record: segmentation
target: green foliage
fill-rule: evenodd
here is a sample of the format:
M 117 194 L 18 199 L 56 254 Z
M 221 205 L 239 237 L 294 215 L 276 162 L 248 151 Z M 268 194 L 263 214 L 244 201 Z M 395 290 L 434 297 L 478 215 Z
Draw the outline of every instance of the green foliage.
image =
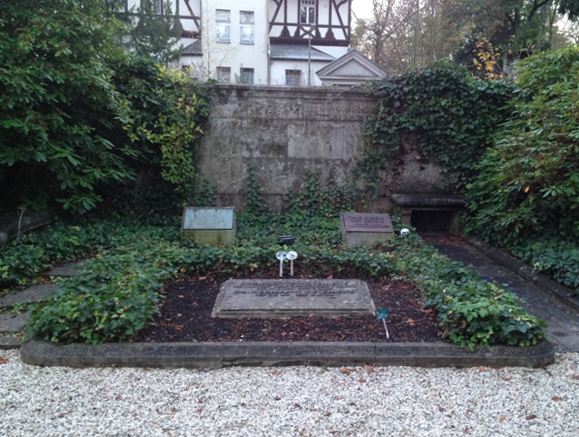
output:
M 114 220 L 104 221 L 85 222 L 81 225 L 68 225 L 62 223 L 50 226 L 42 232 L 29 234 L 17 241 L 13 241 L 0 249 L 0 289 L 17 285 L 22 285 L 37 277 L 41 272 L 48 269 L 58 263 L 69 261 L 73 261 L 97 254 L 108 248 L 125 245 L 133 241 L 137 233 L 146 231 L 150 235 L 164 238 L 168 238 L 177 232 L 164 227 L 144 228 L 136 223 L 125 221 L 121 227 Z
M 244 210 L 248 217 L 252 217 L 257 220 L 262 219 L 267 220 L 268 216 L 270 215 L 271 211 L 264 198 L 262 184 L 258 178 L 254 167 L 249 165 L 247 169 L 246 190 L 246 202 Z
M 130 179 L 134 173 L 124 163 L 125 159 L 133 155 L 134 151 L 126 145 L 110 143 L 110 134 L 116 120 L 127 120 L 126 108 L 111 82 L 112 71 L 106 60 L 123 56 L 122 50 L 115 47 L 114 39 L 117 29 L 117 22 L 104 14 L 104 3 L 100 0 L 65 0 L 58 2 L 43 0 L 24 0 L 16 2 L 4 2 L 0 22 L 0 63 L 2 70 L 0 77 L 0 166 L 4 175 L 3 185 L 12 182 L 15 186 L 15 195 L 23 194 L 28 204 L 46 203 L 51 193 L 55 193 L 58 201 L 65 209 L 86 210 L 93 208 L 101 199 L 93 189 L 99 184 L 116 183 Z M 21 198 L 9 199 L 14 202 L 24 203 Z
M 396 249 L 394 259 L 398 260 L 398 269 L 406 276 L 414 280 L 422 290 L 426 298 L 426 304 L 437 310 L 439 326 L 444 336 L 454 343 L 469 348 L 492 345 L 530 346 L 538 343 L 544 338 L 546 323 L 527 313 L 516 297 L 501 287 L 483 280 L 472 270 L 439 254 L 430 247 L 426 246 L 415 237 L 410 237 Z
M 166 262 L 165 243 L 153 240 L 146 236 L 128 248 L 117 249 L 114 254 L 105 253 L 87 263 L 81 274 L 63 282 L 51 303 L 37 308 L 33 314 L 33 321 L 28 328 L 38 338 L 49 341 L 66 343 L 79 342 L 94 344 L 110 341 L 120 341 L 128 339 L 146 324 L 158 312 L 157 305 L 159 300 L 158 291 L 162 286 L 174 273 L 174 267 Z
M 60 207 L 75 212 L 87 212 L 125 186 L 126 198 L 145 202 L 155 196 L 173 205 L 190 201 L 196 191 L 196 154 L 204 129 L 207 112 L 205 93 L 180 73 L 173 73 L 157 66 L 150 57 L 140 57 L 124 52 L 116 43 L 122 34 L 122 24 L 108 13 L 102 0 L 66 0 L 61 2 L 24 0 L 6 3 L 0 23 L 0 156 L 0 183 L 14 188 L 0 192 L 2 208 L 44 208 L 56 201 Z
M 338 218 L 319 215 L 301 218 L 271 214 L 269 222 L 256 223 L 249 215 L 240 214 L 238 243 L 229 247 L 198 246 L 188 240 L 178 238 L 176 223 L 147 226 L 132 223 L 104 223 L 100 233 L 87 227 L 87 235 L 107 235 L 106 241 L 95 241 L 102 246 L 95 259 L 85 264 L 79 275 L 62 281 L 57 295 L 34 312 L 29 328 L 30 335 L 50 341 L 64 343 L 80 341 L 90 343 L 127 340 L 150 320 L 156 312 L 162 285 L 181 274 L 212 275 L 257 275 L 275 270 L 277 263 L 273 255 L 279 248 L 275 237 L 287 232 L 298 236 L 295 248 L 300 254 L 299 269 L 315 276 L 343 275 L 378 278 L 387 277 L 404 278 L 414 281 L 424 293 L 428 304 L 437 310 L 441 332 L 453 343 L 468 347 L 502 344 L 523 346 L 537 343 L 544 338 L 544 323 L 526 313 L 517 299 L 503 289 L 481 280 L 473 271 L 438 254 L 415 234 L 395 238 L 377 249 L 345 248 L 341 242 Z M 82 228 L 72 228 L 73 235 L 82 234 Z M 395 226 L 398 232 L 401 226 L 395 219 Z
M 346 183 L 336 181 L 331 173 L 324 181 L 317 172 L 310 171 L 306 171 L 304 175 L 302 185 L 297 193 L 288 193 L 286 200 L 288 216 L 300 220 L 304 220 L 317 217 L 333 217 L 342 212 L 354 210 L 362 201 L 362 192 L 351 181 Z
M 440 165 L 446 171 L 447 185 L 454 190 L 459 190 L 474 177 L 476 164 L 492 142 L 492 135 L 495 129 L 507 116 L 506 104 L 511 96 L 512 90 L 508 83 L 499 81 L 484 81 L 472 77 L 464 70 L 450 64 L 442 64 L 428 69 L 409 73 L 382 81 L 374 90 L 380 101 L 369 122 L 367 132 L 367 145 L 358 166 L 358 172 L 364 177 L 369 188 L 375 193 L 378 187 L 384 185 L 385 174 L 398 172 L 405 154 L 415 150 L 422 158 Z
M 541 54 L 527 59 L 519 64 L 517 83 L 520 89 L 513 104 L 516 117 L 504 125 L 496 137 L 495 145 L 486 154 L 479 167 L 479 175 L 468 189 L 468 207 L 470 211 L 468 231 L 477 235 L 485 241 L 508 248 L 519 247 L 515 252 L 520 253 L 535 252 L 520 248 L 533 246 L 534 242 L 547 238 L 575 245 L 579 242 L 579 113 L 577 105 L 579 97 L 579 47 L 570 47 L 566 49 Z M 561 258 L 547 263 L 549 272 L 557 265 L 564 264 L 569 251 L 561 251 Z M 572 266 L 557 272 L 552 272 L 553 276 L 563 278 L 573 271 Z M 568 284 L 576 283 L 576 279 L 568 278 L 563 281 Z M 533 263 L 543 264 L 534 255 Z
M 510 252 L 517 257 L 526 262 L 538 273 L 543 273 L 551 277 L 560 283 L 572 289 L 577 294 L 579 294 L 579 245 L 575 242 L 562 240 L 555 238 L 550 239 L 545 238 L 523 241 L 509 246 Z
M 124 190 L 118 190 L 112 197 L 116 206 L 139 211 L 145 206 L 157 210 L 175 210 L 175 206 L 195 203 L 197 197 L 209 194 L 210 186 L 198 176 L 197 165 L 199 147 L 205 132 L 205 125 L 208 114 L 208 104 L 204 89 L 187 79 L 183 73 L 170 71 L 156 65 L 151 59 L 130 56 L 115 65 L 115 74 L 113 78 L 115 86 L 126 100 L 130 116 L 125 124 L 119 129 L 117 141 L 131 144 L 137 154 L 130 164 L 138 175 L 134 183 L 126 185 Z
M 579 18 L 579 0 L 559 0 L 559 8 L 558 10 L 561 15 L 568 14 L 568 16 L 571 20 L 575 20 Z

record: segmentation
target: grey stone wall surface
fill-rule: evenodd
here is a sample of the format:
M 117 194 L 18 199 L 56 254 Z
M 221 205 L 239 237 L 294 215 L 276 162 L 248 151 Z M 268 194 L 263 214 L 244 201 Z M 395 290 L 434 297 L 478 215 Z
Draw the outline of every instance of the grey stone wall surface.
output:
M 243 206 L 245 181 L 248 167 L 253 165 L 260 180 L 268 201 L 275 209 L 281 209 L 284 195 L 290 190 L 297 191 L 307 170 L 312 171 L 325 178 L 331 175 L 339 184 L 349 177 L 356 158 L 364 143 L 364 133 L 369 117 L 376 107 L 376 99 L 368 90 L 360 89 L 259 87 L 235 85 L 217 85 L 212 90 L 212 105 L 207 135 L 203 142 L 200 158 L 201 173 L 217 187 L 218 198 L 221 205 Z M 440 171 L 429 164 L 422 163 L 410 153 L 402 171 L 392 180 L 388 180 L 389 187 L 383 192 L 405 191 L 405 185 L 412 192 L 426 192 L 438 190 Z

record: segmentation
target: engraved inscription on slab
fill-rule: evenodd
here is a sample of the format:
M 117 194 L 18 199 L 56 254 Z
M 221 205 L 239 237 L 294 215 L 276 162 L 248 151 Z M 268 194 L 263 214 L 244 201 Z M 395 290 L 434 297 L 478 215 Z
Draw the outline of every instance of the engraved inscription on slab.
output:
M 183 216 L 182 229 L 185 230 L 230 230 L 235 228 L 235 212 L 234 208 L 192 208 L 185 208 Z
M 260 280 L 229 280 L 222 285 L 213 310 L 212 317 L 235 318 L 278 318 L 314 315 L 324 317 L 343 317 L 373 314 L 375 309 L 367 284 L 359 280 Z
M 380 233 L 384 233 L 393 232 L 393 228 L 389 214 L 356 213 L 344 213 L 343 216 L 344 227 L 346 232 L 362 232 L 369 233 L 373 232 Z

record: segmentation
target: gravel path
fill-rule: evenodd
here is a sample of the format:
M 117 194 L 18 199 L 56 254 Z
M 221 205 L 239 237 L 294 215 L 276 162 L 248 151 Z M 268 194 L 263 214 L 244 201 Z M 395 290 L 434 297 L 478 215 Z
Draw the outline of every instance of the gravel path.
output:
M 178 370 L 40 368 L 23 364 L 16 351 L 0 352 L 0 385 L 0 435 L 76 435 L 189 435 L 193 436 L 236 435 L 251 436 L 308 435 L 502 435 L 579 436 L 579 354 L 559 355 L 556 363 L 546 369 L 424 369 L 397 367 L 383 368 L 366 367 L 331 369 L 312 367 L 277 368 L 234 368 L 208 371 Z

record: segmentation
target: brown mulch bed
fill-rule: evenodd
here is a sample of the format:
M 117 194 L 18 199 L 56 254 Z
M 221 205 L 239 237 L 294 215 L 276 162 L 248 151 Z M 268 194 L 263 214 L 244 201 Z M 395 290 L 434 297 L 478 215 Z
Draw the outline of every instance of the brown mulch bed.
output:
M 423 299 L 415 286 L 407 282 L 384 280 L 376 281 L 366 280 L 377 308 L 387 308 L 390 314 L 387 321 L 390 339 L 387 340 L 382 322 L 371 316 L 334 319 L 310 316 L 285 319 L 217 319 L 210 316 L 221 283 L 229 278 L 218 279 L 207 277 L 181 279 L 169 284 L 165 288 L 160 315 L 145 328 L 135 336 L 134 341 L 145 342 L 190 342 L 285 341 L 321 341 L 422 342 L 430 342 L 439 341 L 435 311 L 423 308 Z

